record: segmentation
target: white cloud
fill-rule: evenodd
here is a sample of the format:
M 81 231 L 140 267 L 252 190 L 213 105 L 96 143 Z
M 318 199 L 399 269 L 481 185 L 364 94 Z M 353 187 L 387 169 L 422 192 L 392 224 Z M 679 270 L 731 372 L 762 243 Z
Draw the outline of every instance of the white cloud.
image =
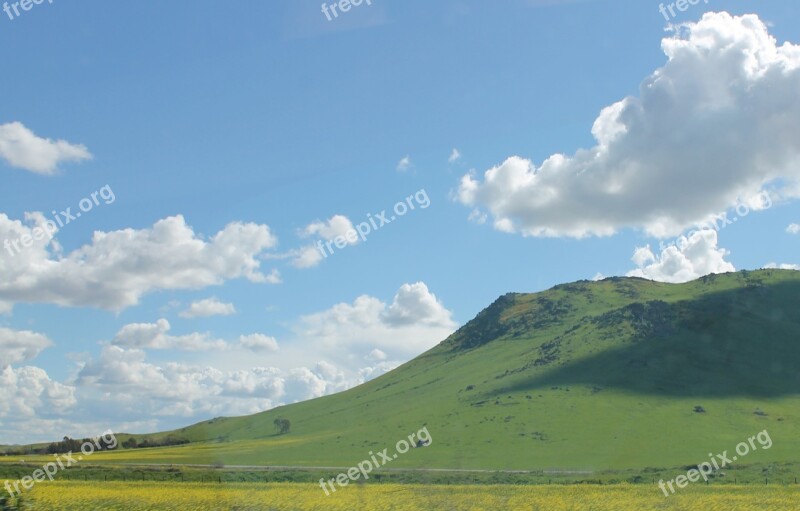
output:
M 800 224 L 792 223 L 794 224 L 790 224 L 787 228 L 787 232 L 791 234 L 796 234 L 800 233 Z
M 280 273 L 278 269 L 272 269 L 269 274 L 263 276 L 263 280 L 259 281 L 261 282 L 276 285 L 282 283 L 282 278 Z
M 553 154 L 539 165 L 515 155 L 481 175 L 463 175 L 456 199 L 467 206 L 486 209 L 493 217 L 496 229 L 531 236 L 605 236 L 627 227 L 639 228 L 656 237 L 675 235 L 740 202 L 750 204 L 768 183 L 783 187 L 777 191 L 785 198 L 797 197 L 800 174 L 800 102 L 800 46 L 786 43 L 779 47 L 756 15 L 733 17 L 726 13 L 707 13 L 698 23 L 685 25 L 661 43 L 669 62 L 644 80 L 638 97 L 628 97 L 602 110 L 591 131 L 598 144 L 570 155 Z
M 0 403 L 0 418 L 7 418 L 11 421 L 18 421 L 29 418 L 43 418 L 65 413 L 76 404 L 75 391 L 74 387 L 68 386 L 52 380 L 42 368 L 28 366 L 17 368 L 8 366 L 0 369 L 0 390 L 4 396 Z M 9 428 L 4 424 L 4 431 Z
M 654 254 L 649 246 L 637 248 L 632 259 L 638 268 L 629 272 L 628 276 L 639 277 L 662 282 L 680 283 L 687 282 L 712 273 L 724 273 L 736 271 L 734 266 L 725 259 L 729 252 L 717 247 L 718 239 L 716 231 L 709 229 L 693 232 L 689 237 L 680 237 L 677 246 L 666 247 L 659 255 Z
M 229 347 L 225 341 L 213 338 L 209 333 L 193 333 L 181 336 L 172 336 L 167 334 L 172 327 L 166 319 L 160 319 L 155 323 L 134 323 L 123 326 L 115 336 L 112 342 L 115 346 L 142 349 L 201 351 L 214 349 L 223 350 Z
M 362 368 L 358 371 L 358 383 L 360 384 L 378 377 L 391 371 L 401 365 L 401 362 L 396 361 L 392 362 L 386 361 L 379 361 L 376 365 Z
M 381 350 L 376 348 L 371 351 L 365 358 L 370 361 L 383 361 L 387 359 L 387 354 Z
M 300 401 L 310 399 L 345 390 L 353 385 L 353 382 L 349 382 L 343 372 L 328 362 L 320 362 L 312 369 L 301 367 L 289 371 L 286 380 L 286 389 L 287 395 L 292 396 L 292 401 Z
M 34 359 L 45 349 L 53 345 L 52 341 L 44 335 L 30 331 L 17 331 L 0 327 L 0 393 L 3 397 L 0 401 L 0 423 L 3 427 L 4 435 L 10 434 L 14 436 L 17 431 L 25 431 L 25 421 L 47 419 L 67 412 L 76 402 L 74 388 L 51 380 L 46 371 L 38 367 L 28 366 L 15 368 L 11 365 Z
M 42 351 L 46 348 L 53 345 L 52 341 L 45 336 L 41 334 L 30 331 L 17 331 L 6 328 L 0 327 L 0 368 L 5 368 L 10 365 L 33 359 Z
M 457 148 L 453 148 L 448 160 L 449 163 L 453 163 L 459 160 L 462 156 L 460 152 Z
M 263 351 L 276 352 L 280 349 L 277 340 L 273 337 L 268 336 L 256 333 L 257 334 L 244 335 L 240 336 L 239 342 L 242 347 L 249 350 L 258 352 Z
M 234 347 L 255 352 L 276 352 L 280 349 L 276 338 L 257 333 L 240 336 L 236 344 L 217 339 L 208 333 L 200 333 L 196 332 L 180 336 L 167 335 L 171 328 L 167 319 L 160 319 L 154 323 L 134 323 L 123 326 L 115 336 L 111 343 L 122 348 L 143 350 L 145 349 L 164 350 L 202 351 L 215 350 L 224 351 Z
M 233 371 L 225 372 L 209 367 L 196 367 L 171 361 L 161 366 L 147 362 L 145 352 L 134 349 L 126 349 L 116 346 L 105 346 L 99 358 L 88 362 L 81 370 L 75 383 L 87 392 L 96 391 L 101 404 L 123 413 L 138 416 L 193 416 L 202 414 L 208 416 L 235 413 L 252 413 L 274 406 L 275 400 L 283 394 L 283 384 L 275 368 L 256 368 L 246 371 Z
M 59 256 L 62 254 L 62 248 L 55 237 L 58 231 L 58 227 L 52 220 L 47 218 L 40 212 L 25 212 L 24 221 L 11 219 L 6 215 L 0 212 L 0 236 L 3 240 L 3 248 L 0 255 L 5 260 L 6 266 L 22 269 L 26 268 L 26 259 L 33 257 L 38 257 L 49 252 Z
M 317 221 L 313 222 L 304 228 L 301 232 L 301 237 L 310 237 L 315 236 L 326 241 L 334 240 L 338 237 L 346 237 L 348 232 L 352 231 L 355 232 L 355 229 L 350 219 L 343 215 L 335 215 L 326 221 Z M 347 240 L 348 244 L 356 244 L 358 241 L 357 237 L 353 242 L 351 234 L 351 240 Z
M 201 289 L 210 286 L 223 284 L 226 280 L 244 278 L 257 283 L 280 283 L 280 274 L 274 270 L 268 274 L 261 273 L 259 257 L 278 243 L 267 225 L 233 222 L 207 240 L 196 234 L 180 215 L 159 220 L 150 228 L 138 230 L 130 229 L 108 232 L 95 231 L 91 243 L 62 256 L 59 245 L 48 244 L 46 238 L 17 255 L 0 252 L 0 302 L 48 303 L 74 307 L 95 307 L 118 311 L 137 304 L 143 295 L 161 290 Z M 32 234 L 35 227 L 45 220 L 40 213 L 25 216 L 31 226 L 10 219 L 0 212 L 0 238 L 16 239 L 23 234 Z
M 303 269 L 317 266 L 324 258 L 323 254 L 315 245 L 311 245 L 298 249 L 292 252 L 293 259 L 291 264 L 297 268 Z
M 396 167 L 396 171 L 403 172 L 411 168 L 413 164 L 409 155 L 407 155 L 401 159 L 398 163 Z
M 317 397 L 348 388 L 353 383 L 347 381 L 342 371 L 329 363 L 321 362 L 312 369 L 303 367 L 287 370 L 271 367 L 253 367 L 249 369 L 223 371 L 209 366 L 196 366 L 173 362 L 158 365 L 147 361 L 145 351 L 106 345 L 98 359 L 89 361 L 81 370 L 76 380 L 77 386 L 98 405 L 114 414 L 138 417 L 151 415 L 162 419 L 172 417 L 193 417 L 197 419 L 222 415 L 228 416 L 257 413 L 280 405 Z
M 32 131 L 19 122 L 12 122 L 0 125 L 0 158 L 4 159 L 9 165 L 35 173 L 49 175 L 55 173 L 59 163 L 72 161 L 76 162 L 91 159 L 92 155 L 84 145 L 71 144 L 63 140 L 54 141 L 36 136 Z
M 313 222 L 301 230 L 299 234 L 302 238 L 314 237 L 323 242 L 332 242 L 338 240 L 340 245 L 356 245 L 359 241 L 357 233 L 350 219 L 343 215 L 335 215 L 327 220 Z M 309 268 L 317 266 L 325 257 L 318 245 L 309 245 L 293 251 L 288 254 L 292 259 L 291 264 L 297 268 Z
M 392 303 L 381 313 L 381 319 L 388 325 L 395 326 L 424 325 L 438 327 L 450 327 L 454 326 L 451 312 L 447 310 L 429 290 L 425 284 L 421 282 L 413 284 L 403 284 L 395 296 Z
M 213 297 L 191 303 L 189 308 L 179 313 L 179 316 L 185 318 L 191 318 L 217 316 L 228 316 L 236 313 L 235 306 L 231 303 L 224 303 Z
M 0 419 L 8 438 L 30 439 L 32 426 L 40 436 L 49 432 L 49 439 L 69 430 L 54 415 L 71 419 L 69 424 L 90 426 L 83 418 L 87 416 L 106 427 L 132 425 L 123 429 L 165 430 L 213 417 L 252 414 L 282 405 L 342 391 L 387 372 L 446 338 L 456 327 L 450 313 L 422 283 L 403 285 L 389 303 L 364 295 L 349 304 L 340 304 L 302 318 L 293 326 L 297 337 L 279 346 L 275 338 L 259 333 L 239 336 L 237 341 L 214 340 L 209 334 L 170 335 L 170 323 L 164 319 L 149 323 L 136 323 L 123 326 L 110 343 L 102 343 L 99 355 L 77 357 L 74 375 L 64 383 L 50 381 L 45 372 L 34 368 L 11 369 L 0 374 L 0 392 L 14 394 L 20 385 L 31 386 L 23 400 L 0 403 Z M 226 344 L 225 349 L 191 355 L 193 363 L 164 360 L 165 353 L 159 353 L 157 361 L 149 360 L 149 349 L 203 349 L 212 343 Z M 14 356 L 14 362 L 35 356 L 37 348 L 27 354 Z M 316 363 L 308 364 L 308 353 L 315 353 Z
M 352 304 L 340 303 L 327 310 L 302 317 L 297 329 L 299 338 L 313 340 L 323 350 L 327 349 L 343 351 L 365 347 L 369 349 L 377 348 L 395 357 L 404 358 L 417 355 L 443 340 L 458 327 L 452 319 L 452 313 L 445 308 L 423 283 L 403 284 L 390 305 L 376 298 L 366 295 L 359 296 Z
M 318 246 L 312 245 L 293 251 L 294 258 L 291 264 L 296 268 L 303 269 L 315 267 L 321 263 L 323 259 L 327 257 Z
M 478 209 L 474 209 L 470 214 L 468 218 L 469 221 L 472 221 L 480 225 L 485 224 L 488 219 L 488 215 L 482 212 Z

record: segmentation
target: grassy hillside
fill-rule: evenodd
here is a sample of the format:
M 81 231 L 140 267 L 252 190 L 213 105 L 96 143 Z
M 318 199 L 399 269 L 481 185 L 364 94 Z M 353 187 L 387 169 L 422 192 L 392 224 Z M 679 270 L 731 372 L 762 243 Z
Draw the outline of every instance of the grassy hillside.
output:
M 800 271 L 767 270 L 706 277 L 688 284 L 672 285 L 631 278 L 565 284 L 537 294 L 506 294 L 435 348 L 386 375 L 348 391 L 246 417 L 217 419 L 147 438 L 158 440 L 169 434 L 191 440 L 193 444 L 168 448 L 127 450 L 93 455 L 92 462 L 130 462 L 268 465 L 350 466 L 389 446 L 425 425 L 435 441 L 430 448 L 414 449 L 392 462 L 391 467 L 436 467 L 490 469 L 551 469 L 594 470 L 695 465 L 767 428 L 773 443 L 772 449 L 755 451 L 739 464 L 800 461 L 800 314 L 796 308 L 800 297 Z M 272 423 L 278 416 L 291 420 L 291 433 L 278 436 Z

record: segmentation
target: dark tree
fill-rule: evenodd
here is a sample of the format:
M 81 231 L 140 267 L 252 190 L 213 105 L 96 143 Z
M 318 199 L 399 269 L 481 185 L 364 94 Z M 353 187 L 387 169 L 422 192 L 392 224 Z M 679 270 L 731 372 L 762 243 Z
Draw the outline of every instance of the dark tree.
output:
M 282 435 L 283 434 L 289 433 L 291 427 L 291 423 L 288 419 L 278 418 L 273 422 L 277 430 L 278 428 L 278 433 Z

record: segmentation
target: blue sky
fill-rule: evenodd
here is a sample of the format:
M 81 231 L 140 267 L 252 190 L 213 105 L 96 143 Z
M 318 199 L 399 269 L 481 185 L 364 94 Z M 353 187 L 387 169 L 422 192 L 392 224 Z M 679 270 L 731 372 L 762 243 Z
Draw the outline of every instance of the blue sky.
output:
M 677 283 L 713 272 L 799 264 L 800 147 L 798 143 L 800 6 L 780 0 L 753 2 L 711 0 L 675 13 L 673 31 L 654 1 L 371 1 L 328 21 L 318 1 L 132 3 L 46 1 L 16 15 L 0 12 L 0 47 L 4 48 L 0 134 L 0 242 L 15 240 L 96 193 L 90 210 L 32 246 L 0 250 L 0 390 L 0 444 L 105 431 L 145 432 L 181 426 L 210 417 L 248 413 L 337 391 L 378 375 L 430 348 L 506 291 L 533 292 L 564 282 L 628 274 Z M 314 247 L 381 213 L 414 196 L 415 209 L 324 258 Z M 725 228 L 693 230 L 714 219 Z

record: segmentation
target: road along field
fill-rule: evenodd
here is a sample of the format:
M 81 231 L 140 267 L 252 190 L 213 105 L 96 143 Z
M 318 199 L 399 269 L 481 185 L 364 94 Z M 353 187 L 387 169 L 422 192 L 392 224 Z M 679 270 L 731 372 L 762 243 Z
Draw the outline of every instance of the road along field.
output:
M 571 511 L 674 511 L 694 509 L 714 510 L 765 511 L 798 509 L 797 504 L 800 500 L 800 486 L 698 486 L 686 488 L 667 498 L 655 486 L 631 485 L 562 485 L 534 486 L 486 485 L 464 486 L 375 484 L 371 485 L 352 485 L 327 496 L 317 484 L 231 484 L 227 485 L 194 483 L 175 484 L 152 482 L 93 482 L 57 481 L 41 483 L 25 495 L 22 509 L 49 511 L 161 511 L 263 511 L 347 511 L 368 509 L 378 511 L 467 511 L 490 510 Z

